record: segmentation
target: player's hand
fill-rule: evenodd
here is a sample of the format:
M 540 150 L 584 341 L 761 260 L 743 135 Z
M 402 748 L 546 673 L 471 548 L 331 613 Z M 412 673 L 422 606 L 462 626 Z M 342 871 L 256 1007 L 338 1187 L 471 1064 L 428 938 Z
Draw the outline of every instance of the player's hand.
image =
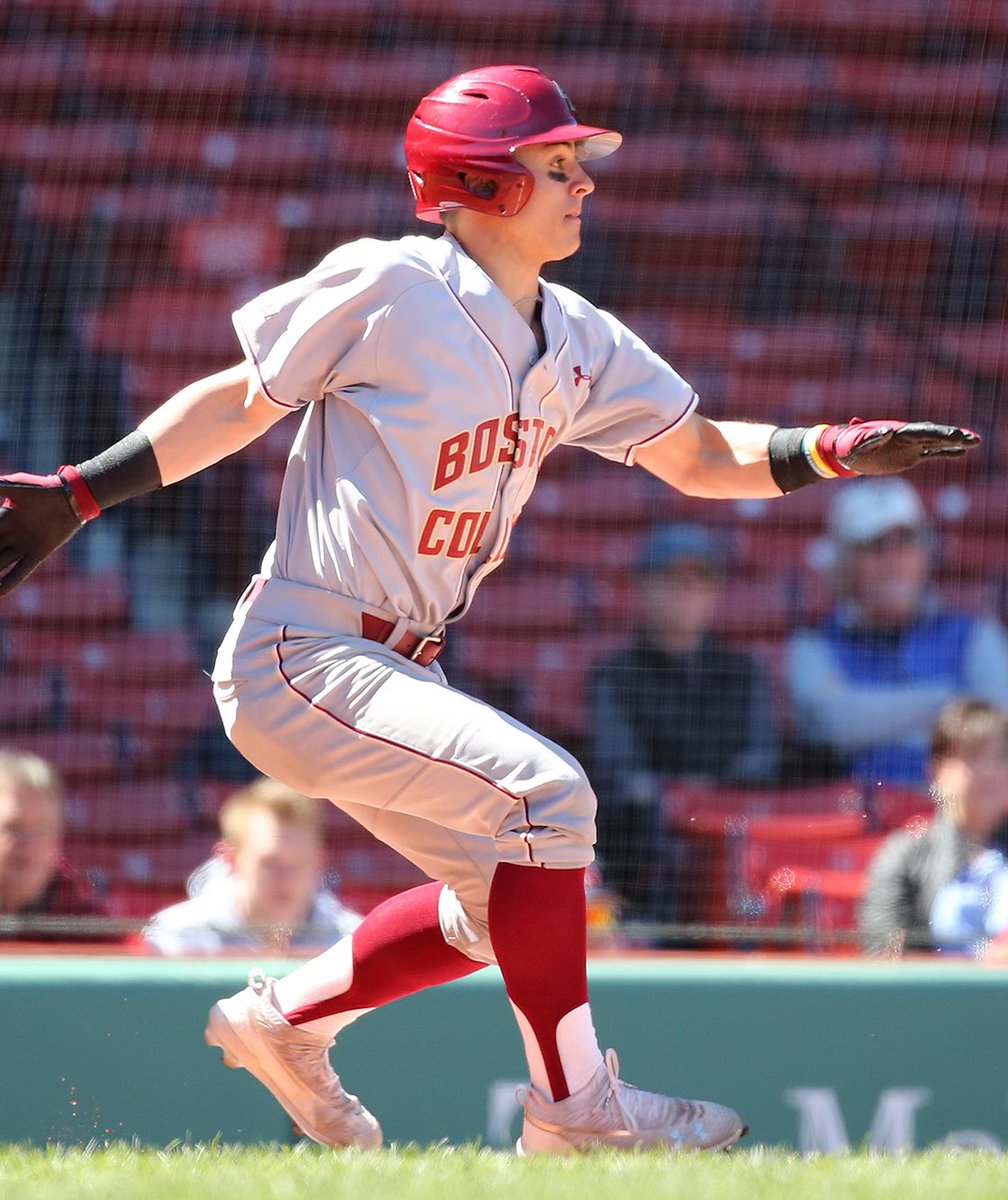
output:
M 854 417 L 849 423 L 829 426 L 819 434 L 816 446 L 828 466 L 838 474 L 884 475 L 905 472 L 927 457 L 960 455 L 980 444 L 980 435 L 968 429 L 925 421 L 908 423 L 896 420 L 880 420 L 864 421 Z
M 45 558 L 71 538 L 82 526 L 71 505 L 61 479 L 57 475 L 43 476 L 23 473 L 0 476 L 0 597 L 8 594 L 31 574 Z

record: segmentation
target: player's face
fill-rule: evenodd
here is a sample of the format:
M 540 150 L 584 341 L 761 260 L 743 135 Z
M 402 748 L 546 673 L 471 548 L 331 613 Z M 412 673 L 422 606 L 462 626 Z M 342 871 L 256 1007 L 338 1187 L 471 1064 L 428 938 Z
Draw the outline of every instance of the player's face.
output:
M 0 912 L 11 912 L 34 902 L 40 898 L 57 867 L 61 853 L 62 827 L 58 804 L 54 798 L 20 788 L 0 779 Z
M 576 156 L 573 142 L 518 147 L 514 157 L 533 174 L 534 181 L 531 196 L 525 205 L 515 216 L 506 219 L 508 238 L 516 239 L 530 258 L 542 263 L 561 260 L 575 253 L 581 244 L 582 209 L 585 198 L 594 190 L 594 183 Z
M 254 924 L 296 926 L 304 921 L 310 909 L 313 894 L 319 883 L 322 866 L 322 851 L 315 834 L 311 829 L 295 823 L 280 820 L 269 810 L 250 812 L 242 843 L 232 853 L 232 867 L 238 887 L 240 905 L 247 919 Z

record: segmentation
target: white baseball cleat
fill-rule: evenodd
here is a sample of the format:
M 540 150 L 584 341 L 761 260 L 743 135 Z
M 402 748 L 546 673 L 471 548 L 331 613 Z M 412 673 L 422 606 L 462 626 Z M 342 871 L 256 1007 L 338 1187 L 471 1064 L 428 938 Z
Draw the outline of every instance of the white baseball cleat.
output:
M 225 1066 L 246 1069 L 272 1093 L 299 1128 L 311 1139 L 325 1145 L 376 1148 L 382 1144 L 382 1132 L 378 1121 L 359 1101 L 357 1097 L 346 1092 L 331 1065 L 328 1052 L 335 1039 L 290 1025 L 277 1006 L 273 988 L 275 980 L 255 971 L 249 975 L 249 987 L 231 997 L 221 1000 L 212 1007 L 203 1037 L 208 1045 L 221 1048 Z
M 611 1048 L 589 1083 L 562 1101 L 552 1102 L 532 1087 L 527 1093 L 522 1133 L 516 1148 L 521 1157 L 544 1153 L 565 1154 L 588 1151 L 603 1147 L 632 1150 L 661 1146 L 674 1150 L 720 1150 L 728 1148 L 747 1131 L 738 1114 L 726 1106 L 711 1102 L 672 1098 L 638 1089 L 618 1079 L 618 1059 Z

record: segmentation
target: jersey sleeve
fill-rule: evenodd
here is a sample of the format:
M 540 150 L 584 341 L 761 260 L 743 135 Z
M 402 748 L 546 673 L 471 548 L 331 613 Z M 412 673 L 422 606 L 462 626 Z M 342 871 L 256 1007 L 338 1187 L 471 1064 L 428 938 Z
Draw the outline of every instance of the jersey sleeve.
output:
M 233 313 L 232 320 L 246 356 L 256 370 L 264 393 L 276 404 L 286 408 L 297 408 L 347 387 L 377 383 L 376 329 L 393 295 L 389 295 L 388 260 L 382 244 L 368 239 L 338 247 L 306 275 L 264 292 Z
M 611 460 L 632 466 L 639 448 L 671 431 L 694 411 L 698 402 L 696 392 L 670 365 L 637 335 L 611 315 L 599 310 L 592 310 L 584 318 L 588 326 L 586 333 L 592 349 L 591 377 L 586 401 L 578 410 L 564 438 L 566 442 L 589 450 Z

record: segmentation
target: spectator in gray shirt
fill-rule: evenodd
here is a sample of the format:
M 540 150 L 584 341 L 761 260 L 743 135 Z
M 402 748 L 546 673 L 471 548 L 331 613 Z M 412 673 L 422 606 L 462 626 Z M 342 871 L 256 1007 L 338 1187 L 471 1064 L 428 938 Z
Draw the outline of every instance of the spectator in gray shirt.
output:
M 1008 812 L 1008 713 L 986 701 L 960 698 L 944 708 L 933 730 L 930 754 L 931 791 L 936 813 L 928 823 L 889 835 L 872 863 L 860 913 L 861 942 L 865 953 L 898 956 L 905 950 L 932 950 L 949 944 L 947 929 L 954 929 L 965 945 L 995 931 L 988 928 L 975 877 L 994 878 L 989 861 L 1003 857 L 994 842 L 1003 842 L 1005 817 Z M 943 929 L 933 927 L 932 918 L 938 911 Z M 961 932 L 972 926 L 974 937 L 964 936 Z M 962 907 L 956 914 L 949 908 L 958 901 Z
M 189 899 L 155 914 L 143 933 L 145 945 L 163 954 L 202 954 L 233 950 L 279 953 L 325 949 L 356 928 L 362 918 L 323 887 L 322 872 L 324 855 L 321 804 L 265 777 L 229 797 L 219 813 L 222 839 L 214 856 L 195 871 L 188 881 Z
M 824 744 L 839 757 L 845 773 L 867 785 L 886 783 L 923 786 L 927 780 L 926 756 L 929 733 L 942 707 L 957 695 L 972 695 L 1008 708 L 1008 635 L 998 619 L 948 609 L 932 587 L 933 531 L 917 492 L 906 479 L 881 477 L 853 480 L 839 489 L 827 522 L 838 605 L 820 627 L 795 633 L 789 646 L 788 676 L 796 733 L 807 744 Z

